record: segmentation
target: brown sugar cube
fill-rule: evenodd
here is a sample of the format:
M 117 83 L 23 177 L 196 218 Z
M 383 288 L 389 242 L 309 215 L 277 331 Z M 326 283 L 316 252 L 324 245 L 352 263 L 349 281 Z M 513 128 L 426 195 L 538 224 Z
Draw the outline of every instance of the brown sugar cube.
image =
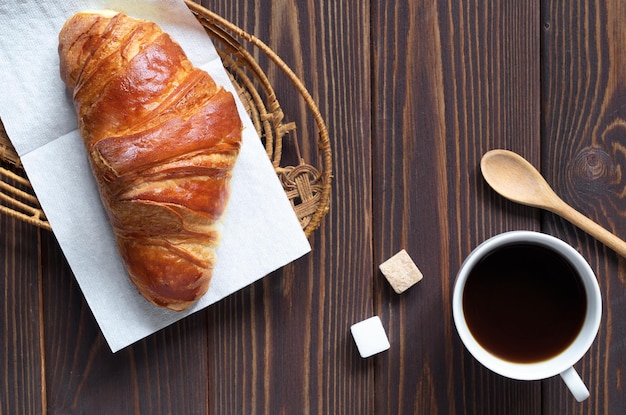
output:
M 402 250 L 378 266 L 380 270 L 388 281 L 396 293 L 400 294 L 421 280 L 423 276 L 421 272 L 406 251 L 403 248 Z

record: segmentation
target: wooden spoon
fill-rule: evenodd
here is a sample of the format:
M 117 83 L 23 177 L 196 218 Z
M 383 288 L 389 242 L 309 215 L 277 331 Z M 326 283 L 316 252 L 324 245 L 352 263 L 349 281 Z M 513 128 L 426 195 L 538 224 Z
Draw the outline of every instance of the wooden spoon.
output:
M 626 242 L 617 237 L 610 232 L 571 207 L 559 197 L 541 175 L 527 160 L 515 153 L 507 150 L 491 150 L 484 155 L 481 160 L 481 171 L 488 184 L 500 195 L 515 202 L 534 207 L 545 209 L 566 219 L 584 231 L 588 233 L 615 251 L 621 256 L 626 257 Z

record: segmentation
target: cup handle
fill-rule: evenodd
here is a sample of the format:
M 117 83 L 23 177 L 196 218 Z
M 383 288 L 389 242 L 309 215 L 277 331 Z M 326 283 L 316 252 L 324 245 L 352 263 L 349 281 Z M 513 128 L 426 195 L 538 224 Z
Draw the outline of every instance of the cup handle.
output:
M 589 391 L 579 375 L 573 367 L 571 367 L 559 374 L 577 401 L 581 402 L 588 398 L 590 394 Z

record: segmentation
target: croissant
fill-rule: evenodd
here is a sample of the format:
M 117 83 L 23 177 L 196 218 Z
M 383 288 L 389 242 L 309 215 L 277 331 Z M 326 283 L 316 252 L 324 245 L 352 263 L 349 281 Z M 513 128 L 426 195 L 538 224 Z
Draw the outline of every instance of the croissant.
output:
M 80 131 L 105 210 L 112 226 L 118 248 L 128 274 L 140 293 L 155 305 L 175 310 L 184 310 L 206 293 L 213 273 L 220 236 L 220 224 L 230 196 L 230 180 L 241 144 L 242 123 L 232 94 L 216 84 L 209 74 L 193 66 L 179 45 L 154 23 L 111 11 L 79 12 L 68 19 L 59 35 L 60 76 L 73 96 Z

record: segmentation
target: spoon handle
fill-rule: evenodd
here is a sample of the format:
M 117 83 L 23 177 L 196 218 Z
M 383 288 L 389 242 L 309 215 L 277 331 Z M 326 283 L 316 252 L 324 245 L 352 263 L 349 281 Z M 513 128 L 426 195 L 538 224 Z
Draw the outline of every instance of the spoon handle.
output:
M 615 251 L 623 257 L 626 257 L 626 242 L 604 228 L 579 212 L 564 202 L 560 203 L 551 210 L 555 213 L 563 217 L 607 246 Z

